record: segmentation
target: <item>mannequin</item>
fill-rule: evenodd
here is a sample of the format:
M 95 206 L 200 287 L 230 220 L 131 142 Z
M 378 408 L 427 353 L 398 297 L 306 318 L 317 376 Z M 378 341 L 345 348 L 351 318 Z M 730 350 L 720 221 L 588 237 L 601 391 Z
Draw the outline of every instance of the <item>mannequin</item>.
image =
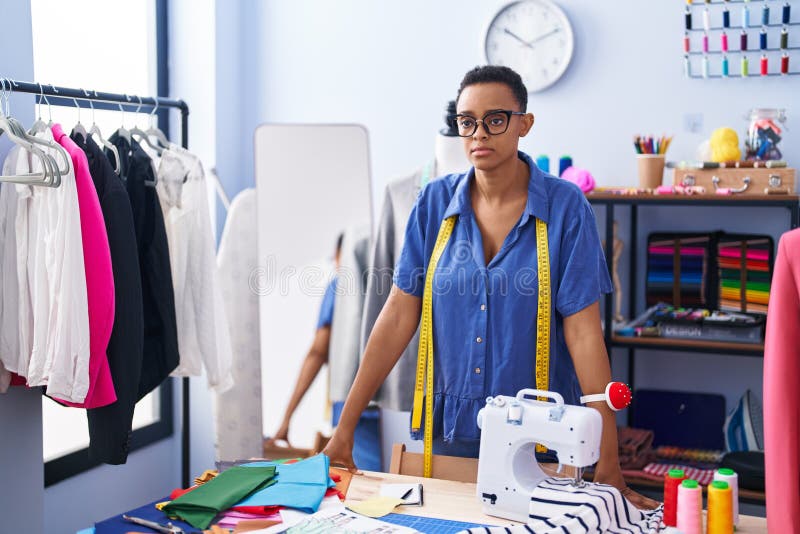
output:
M 454 173 L 460 173 L 466 171 L 470 166 L 465 154 L 463 144 L 460 137 L 458 137 L 457 132 L 451 119 L 456 113 L 456 105 L 455 101 L 449 101 L 444 118 L 446 127 L 440 130 L 435 139 L 435 176 L 441 176 Z

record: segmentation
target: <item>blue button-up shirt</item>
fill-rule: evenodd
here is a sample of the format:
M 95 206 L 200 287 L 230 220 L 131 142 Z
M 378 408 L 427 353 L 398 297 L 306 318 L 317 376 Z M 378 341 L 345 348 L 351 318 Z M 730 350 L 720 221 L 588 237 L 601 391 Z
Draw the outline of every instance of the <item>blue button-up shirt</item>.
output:
M 519 156 L 530 168 L 527 203 L 517 225 L 512 229 L 495 257 L 486 266 L 481 235 L 471 206 L 470 185 L 474 180 L 474 170 L 437 179 L 422 189 L 408 221 L 403 249 L 395 270 L 394 283 L 405 292 L 419 297 L 423 295 L 425 274 L 442 220 L 453 215 L 458 216 L 452 235 L 438 264 L 433 283 L 434 393 L 434 437 L 443 436 L 446 441 L 480 439 L 476 418 L 487 396 L 514 395 L 522 388 L 535 388 L 536 328 L 538 295 L 536 217 L 547 222 L 552 292 L 552 302 L 549 389 L 561 393 L 567 403 L 578 404 L 581 391 L 563 333 L 563 319 L 594 303 L 612 288 L 592 209 L 579 188 L 571 183 L 542 172 L 528 155 L 520 152 Z

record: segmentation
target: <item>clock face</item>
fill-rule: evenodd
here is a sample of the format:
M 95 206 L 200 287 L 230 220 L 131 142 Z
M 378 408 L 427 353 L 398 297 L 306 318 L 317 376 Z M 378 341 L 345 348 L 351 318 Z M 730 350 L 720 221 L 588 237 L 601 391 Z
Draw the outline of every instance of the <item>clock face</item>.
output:
M 488 63 L 494 65 L 503 65 L 511 68 L 520 74 L 529 92 L 539 91 L 551 85 L 561 77 L 566 70 L 572 56 L 574 41 L 572 29 L 568 19 L 563 11 L 550 0 L 522 0 L 507 5 L 499 11 L 490 24 L 485 37 L 485 52 Z

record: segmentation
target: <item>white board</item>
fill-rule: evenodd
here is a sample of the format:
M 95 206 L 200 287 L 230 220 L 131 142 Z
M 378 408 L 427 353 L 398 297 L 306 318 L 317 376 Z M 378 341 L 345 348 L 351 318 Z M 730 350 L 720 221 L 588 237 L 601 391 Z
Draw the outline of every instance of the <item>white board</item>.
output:
M 260 295 L 260 307 L 264 434 L 269 435 L 277 429 L 294 386 L 303 360 L 312 342 L 323 293 L 331 274 L 336 238 L 347 226 L 366 223 L 371 224 L 372 216 L 368 133 L 361 125 L 264 124 L 255 130 L 255 172 L 258 203 L 258 244 L 259 272 L 251 277 L 253 288 Z M 294 446 L 310 446 L 317 430 L 324 427 L 328 369 L 324 367 L 293 416 L 289 438 Z

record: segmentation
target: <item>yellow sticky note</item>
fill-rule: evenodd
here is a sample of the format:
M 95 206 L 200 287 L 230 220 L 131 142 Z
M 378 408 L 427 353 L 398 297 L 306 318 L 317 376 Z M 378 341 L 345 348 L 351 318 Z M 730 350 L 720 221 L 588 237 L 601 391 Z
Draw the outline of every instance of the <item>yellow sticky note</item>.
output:
M 354 512 L 373 518 L 378 518 L 386 515 L 392 512 L 397 505 L 404 503 L 403 499 L 381 496 L 362 501 L 347 501 L 344 503 L 346 507 Z

